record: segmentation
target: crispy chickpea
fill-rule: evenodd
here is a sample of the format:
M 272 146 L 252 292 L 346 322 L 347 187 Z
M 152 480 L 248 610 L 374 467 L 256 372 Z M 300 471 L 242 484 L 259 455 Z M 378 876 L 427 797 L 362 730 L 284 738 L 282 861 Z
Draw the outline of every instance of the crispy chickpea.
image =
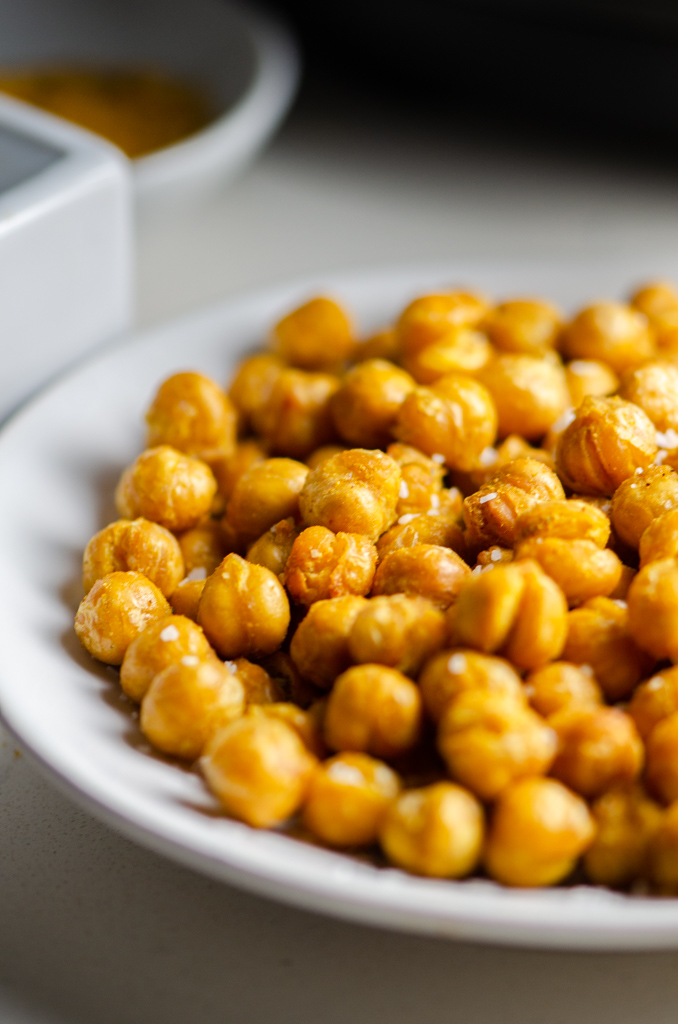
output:
M 448 373 L 465 373 L 472 375 L 484 366 L 491 357 L 492 348 L 486 335 L 477 329 L 464 325 L 460 325 L 450 328 L 442 338 L 422 348 L 405 352 L 402 357 L 403 365 L 418 384 L 429 385 Z
M 306 464 L 310 470 L 315 468 L 333 456 L 348 449 L 345 445 L 332 444 L 322 446 L 316 449 L 310 454 L 306 460 Z
M 299 496 L 309 474 L 308 467 L 292 459 L 274 457 L 254 466 L 238 479 L 227 506 L 226 520 L 243 546 L 251 545 L 276 523 L 289 517 L 297 517 L 299 512 Z
M 658 660 L 666 658 L 678 661 L 678 563 L 672 558 L 645 565 L 636 575 L 629 589 L 628 598 L 628 628 L 638 646 Z
M 631 305 L 649 318 L 662 313 L 667 310 L 678 308 L 678 294 L 671 282 L 663 280 L 657 280 L 644 285 L 633 293 L 630 300 Z
M 498 435 L 504 437 L 515 432 L 528 439 L 536 439 L 544 435 L 570 405 L 570 397 L 563 368 L 558 362 L 526 355 L 499 355 L 478 372 L 478 380 L 488 389 L 495 403 L 498 416 Z
M 142 517 L 158 523 L 174 533 L 193 528 L 208 514 L 217 490 L 216 481 L 210 469 L 204 462 L 179 452 L 169 446 L 160 446 L 143 451 L 133 465 L 124 472 L 116 491 L 116 502 L 121 516 L 125 518 Z
M 378 556 L 381 561 L 390 552 L 403 548 L 418 545 L 432 545 L 451 549 L 459 554 L 463 554 L 465 550 L 464 534 L 457 522 L 457 513 L 444 508 L 437 510 L 422 513 L 409 513 L 400 517 L 405 522 L 398 522 L 379 538 L 376 545 Z
M 244 427 L 251 427 L 257 430 L 261 411 L 268 400 L 275 383 L 285 367 L 283 361 L 276 356 L 266 353 L 258 353 L 241 361 L 231 382 L 228 394 L 239 414 Z
M 659 355 L 670 359 L 674 358 L 678 348 L 678 307 L 671 307 L 655 314 L 651 318 L 651 325 Z
M 488 479 L 509 463 L 521 458 L 531 458 L 544 464 L 553 471 L 554 466 L 551 454 L 543 448 L 535 448 L 518 435 L 510 434 L 495 448 L 488 448 L 481 454 L 480 465 L 469 474 L 470 492 L 485 484 Z
M 352 354 L 354 343 L 351 324 L 345 312 L 336 302 L 323 296 L 311 300 L 284 317 L 273 329 L 272 344 L 275 352 L 291 365 L 306 370 L 316 370 L 331 369 L 345 360 Z
M 618 398 L 598 398 L 586 397 L 576 412 L 575 417 L 560 436 L 556 449 L 556 462 L 559 474 L 567 486 L 576 491 L 597 495 L 611 496 L 623 481 L 651 465 L 657 453 L 655 428 L 647 416 L 638 406 Z
M 605 397 L 615 393 L 619 385 L 619 381 L 613 370 L 605 363 L 595 360 L 582 360 L 576 359 L 566 364 L 565 369 L 566 380 L 571 399 L 572 406 L 576 409 L 587 396 L 600 397 Z
M 579 858 L 592 843 L 595 833 L 595 825 L 584 801 L 555 780 L 543 778 L 518 780 L 503 791 L 494 809 L 484 856 L 485 867 L 490 877 L 506 885 L 520 887 L 541 887 L 556 884 L 570 874 Z
M 444 781 L 423 788 L 409 790 L 401 794 L 388 808 L 380 833 L 380 843 L 389 861 L 407 871 L 421 875 L 440 878 L 460 878 L 472 873 L 480 858 L 484 835 L 484 818 L 481 805 L 473 795 L 458 785 Z
M 505 694 L 479 689 L 462 691 L 444 710 L 438 726 L 437 745 L 452 777 L 468 788 L 482 800 L 493 800 L 514 780 L 524 776 L 546 774 L 556 753 L 557 743 L 555 732 L 523 702 Z
M 423 598 L 396 594 L 373 598 L 358 614 L 350 634 L 349 647 L 352 661 L 356 663 L 376 663 L 394 668 L 407 675 L 416 675 L 424 661 L 443 646 L 446 636 L 445 616 L 429 601 Z
M 624 304 L 612 302 L 599 302 L 582 310 L 564 330 L 561 339 L 561 348 L 567 359 L 596 359 L 609 365 L 615 373 L 621 374 L 652 357 L 654 353 L 654 345 L 651 331 L 646 317 L 638 311 Z
M 147 691 L 154 677 L 169 665 L 179 661 L 184 656 L 193 656 L 202 661 L 216 656 L 201 628 L 185 616 L 171 615 L 164 618 L 152 620 L 146 627 L 128 646 L 121 665 L 120 674 L 120 683 L 124 693 L 132 700 L 139 703 Z
M 418 681 L 427 713 L 434 722 L 439 722 L 447 706 L 460 694 L 467 691 L 479 691 L 498 694 L 519 702 L 525 702 L 525 695 L 520 678 L 511 665 L 503 659 L 478 653 L 470 649 L 459 648 L 438 652 L 426 663 Z
M 201 769 L 208 785 L 228 813 L 254 827 L 269 828 L 281 824 L 300 808 L 305 798 L 316 761 L 305 747 L 296 731 L 282 721 L 270 717 L 246 715 L 215 734 L 207 745 L 200 762 Z
M 299 534 L 299 530 L 292 516 L 275 524 L 247 549 L 247 560 L 256 564 L 263 565 L 280 578 L 284 572 L 294 543 Z
M 198 621 L 211 643 L 222 657 L 231 659 L 243 656 L 256 658 L 270 654 L 278 648 L 285 638 L 290 620 L 289 604 L 284 590 L 277 577 L 265 567 L 249 563 L 236 554 L 229 554 L 206 581 L 198 609 Z
M 386 328 L 357 343 L 354 348 L 352 355 L 352 359 L 356 364 L 371 359 L 382 359 L 396 363 L 400 363 L 400 341 L 394 328 Z
M 439 608 L 445 609 L 454 601 L 464 582 L 470 576 L 470 569 L 460 556 L 450 549 L 430 544 L 418 544 L 411 547 L 402 547 L 391 550 L 383 557 L 376 571 L 372 591 L 373 595 L 407 594 L 426 598 Z
M 663 816 L 661 808 L 647 796 L 639 785 L 609 790 L 597 799 L 591 808 L 596 827 L 596 836 L 584 859 L 584 866 L 588 877 L 593 884 L 621 888 L 627 887 L 637 879 L 646 877 L 648 864 L 648 850 Z
M 455 604 L 447 614 L 452 643 L 471 647 L 487 653 L 499 653 L 522 669 L 533 670 L 560 656 L 565 642 L 567 627 L 567 606 L 565 598 L 557 584 L 532 561 L 497 566 L 470 577 L 462 587 Z
M 504 302 L 490 311 L 485 318 L 482 325 L 494 347 L 505 352 L 538 355 L 555 346 L 559 334 L 562 317 L 559 309 L 548 302 L 540 300 L 518 299 Z
M 641 536 L 639 544 L 640 566 L 642 568 L 651 563 L 669 558 L 678 559 L 678 508 L 663 512 L 649 524 Z
M 419 739 L 422 723 L 422 705 L 420 692 L 413 682 L 397 670 L 376 664 L 364 664 L 350 668 L 337 678 L 328 700 L 324 726 L 325 741 L 330 749 L 341 751 L 353 750 L 369 753 L 377 757 L 393 758 L 413 748 Z
M 231 667 L 237 674 L 243 686 L 246 706 L 270 704 L 276 702 L 284 701 L 284 696 L 279 686 L 276 682 L 263 667 L 244 658 L 239 658 L 232 662 L 226 662 L 227 666 Z
M 181 549 L 175 537 L 163 527 L 155 523 L 140 518 L 133 521 L 119 520 L 100 531 L 90 540 L 85 550 L 83 560 L 83 589 L 88 592 L 96 580 L 115 571 L 135 571 L 143 574 L 156 584 L 165 596 L 170 596 L 184 575 L 185 567 Z
M 401 476 L 399 465 L 383 452 L 351 449 L 334 456 L 310 472 L 300 495 L 299 504 L 304 523 L 308 526 L 321 525 L 334 532 L 361 533 L 374 541 L 394 523 Z
M 528 510 L 551 500 L 562 500 L 565 496 L 562 486 L 556 474 L 540 461 L 530 458 L 519 458 L 505 465 L 492 475 L 477 491 L 466 498 L 463 504 L 463 515 L 467 530 L 467 540 L 470 547 L 483 548 L 495 544 L 511 548 L 517 537 L 517 525 L 520 519 Z
M 637 778 L 643 766 L 643 746 L 632 719 L 623 711 L 613 707 L 569 705 L 548 719 L 558 737 L 558 753 L 551 770 L 553 775 L 576 792 L 587 798 L 595 798 L 614 786 L 631 783 Z
M 483 451 L 494 442 L 497 430 L 497 412 L 490 392 L 478 381 L 460 374 L 448 374 L 436 381 L 430 388 L 418 387 L 409 393 L 400 406 L 393 431 L 394 436 L 403 443 L 417 448 L 429 456 L 442 455 L 450 468 L 466 471 L 475 468 Z
M 170 599 L 171 607 L 174 613 L 185 617 L 193 621 L 197 621 L 198 608 L 206 580 L 206 578 L 199 578 L 193 579 L 186 577 L 173 592 Z M 194 570 L 199 573 L 202 570 Z
M 318 601 L 311 605 L 307 614 L 298 627 L 291 641 L 290 652 L 293 661 L 301 676 L 320 689 L 329 689 L 337 678 L 351 665 L 349 638 L 356 618 L 368 603 L 364 597 L 350 596 Z
M 267 453 L 259 441 L 248 439 L 238 444 L 232 454 L 227 456 L 209 457 L 208 462 L 217 482 L 219 496 L 223 502 L 227 503 L 239 478 L 256 464 L 263 462 L 267 458 Z
M 667 805 L 678 799 L 678 712 L 674 712 L 658 722 L 646 740 L 646 753 L 647 761 L 645 779 L 649 789 Z
M 487 314 L 488 303 L 483 295 L 459 291 L 446 293 L 420 296 L 408 305 L 399 318 L 396 330 L 404 357 L 408 356 L 444 339 L 449 332 L 460 326 L 474 326 Z
M 201 660 L 195 655 L 187 654 L 160 671 L 153 679 L 141 702 L 140 726 L 143 733 L 155 748 L 167 754 L 191 761 L 199 757 L 209 739 L 215 732 L 241 716 L 245 707 L 244 690 L 240 679 L 216 658 Z
M 335 435 L 330 408 L 330 401 L 339 386 L 339 379 L 331 375 L 319 373 L 309 373 L 302 370 L 284 369 L 276 378 L 268 398 L 257 414 L 257 430 L 274 453 L 297 459 L 304 459 L 319 447 L 334 441 Z
M 586 540 L 592 542 L 601 549 L 605 548 L 610 536 L 610 521 L 608 516 L 593 504 L 582 500 L 571 499 L 548 501 L 533 506 L 520 516 L 515 533 L 515 541 L 519 543 L 534 537 L 551 537 L 566 540 Z
M 541 715 L 546 718 L 567 707 L 576 706 L 597 706 L 603 704 L 603 695 L 590 670 L 586 670 L 569 662 L 559 661 L 545 666 L 529 675 L 526 680 L 525 691 L 532 707 Z
M 655 518 L 674 508 L 678 509 L 678 474 L 668 466 L 650 466 L 642 472 L 626 479 L 616 490 L 612 500 L 611 517 L 614 530 L 619 539 L 629 546 L 637 549 L 643 534 Z
M 263 666 L 279 688 L 282 694 L 281 700 L 294 703 L 304 709 L 312 707 L 322 696 L 321 691 L 301 675 L 290 654 L 282 650 L 278 650 L 263 660 Z
M 204 569 L 206 575 L 210 575 L 223 559 L 227 553 L 224 537 L 219 524 L 214 521 L 208 521 L 181 534 L 178 539 L 184 562 L 186 575 L 197 569 Z
M 296 732 L 309 752 L 318 757 L 326 756 L 326 750 L 319 725 L 318 716 L 313 708 L 306 710 L 291 702 L 280 701 L 270 703 L 252 704 L 247 714 L 264 716 L 282 721 Z
M 213 380 L 201 374 L 193 372 L 184 372 L 173 375 L 163 382 L 146 414 L 148 448 L 164 445 L 168 445 L 181 452 L 201 458 L 212 450 L 231 454 L 235 448 L 237 418 L 236 409 L 227 395 Z
M 284 583 L 292 599 L 301 604 L 308 606 L 316 601 L 339 597 L 351 594 L 361 596 L 370 592 L 377 562 L 377 552 L 372 540 L 360 533 L 335 533 L 323 526 L 312 526 L 302 531 L 294 542 L 285 569 Z
M 654 728 L 661 720 L 678 711 L 678 665 L 662 670 L 638 686 L 635 690 L 627 709 L 629 714 L 633 719 L 640 735 L 645 742 Z
M 607 596 L 615 589 L 621 579 L 622 564 L 617 555 L 609 549 L 602 549 L 590 540 L 563 539 L 556 537 L 536 536 L 517 544 L 515 555 L 516 560 L 533 559 L 556 582 L 565 595 L 570 605 L 575 605 L 596 596 Z
M 620 397 L 637 405 L 645 412 L 658 431 L 678 430 L 678 366 L 669 362 L 653 361 L 624 374 L 619 391 Z
M 152 621 L 171 615 L 169 604 L 157 586 L 141 573 L 132 571 L 115 571 L 96 581 L 80 604 L 75 619 L 75 631 L 83 647 L 94 657 L 107 664 L 120 665 L 130 644 Z
M 660 893 L 668 895 L 675 895 L 678 891 L 678 801 L 675 801 L 666 811 L 654 831 L 649 844 L 648 855 L 648 873 L 652 882 Z
M 400 784 L 397 774 L 384 763 L 359 752 L 347 752 L 335 756 L 319 766 L 313 774 L 303 812 L 303 822 L 312 834 L 327 844 L 339 847 L 365 846 L 375 842 L 385 815 L 391 803 L 399 794 Z
M 395 442 L 387 447 L 387 454 L 397 462 L 401 470 L 401 480 L 397 510 L 399 516 L 416 512 L 425 512 L 430 509 L 439 510 L 446 500 L 452 506 L 455 492 L 443 492 L 443 478 L 446 470 L 442 465 L 410 446 Z M 460 512 L 460 502 L 455 511 Z
M 637 646 L 629 630 L 629 615 L 625 604 L 605 597 L 595 597 L 568 614 L 567 637 L 562 657 L 573 664 L 590 666 L 596 679 L 608 700 L 617 701 L 627 697 L 652 667 L 654 661 Z
M 330 403 L 335 428 L 341 438 L 355 447 L 378 448 L 388 446 L 391 436 L 391 431 L 399 408 L 408 393 L 414 389 L 416 383 L 407 372 L 384 360 L 375 359 L 360 363 L 347 372 Z

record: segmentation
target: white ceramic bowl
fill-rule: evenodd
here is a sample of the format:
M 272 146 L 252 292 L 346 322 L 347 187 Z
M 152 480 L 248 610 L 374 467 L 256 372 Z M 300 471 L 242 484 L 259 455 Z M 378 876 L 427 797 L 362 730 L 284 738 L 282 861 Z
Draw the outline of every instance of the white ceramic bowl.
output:
M 0 68 L 64 62 L 160 68 L 194 82 L 208 92 L 219 113 L 206 128 L 185 140 L 133 162 L 134 183 L 141 209 L 194 200 L 211 192 L 250 161 L 275 130 L 294 96 L 300 67 L 295 43 L 276 20 L 229 0 L 135 0 L 127 3 L 109 0 L 2 0 L 0 7 Z

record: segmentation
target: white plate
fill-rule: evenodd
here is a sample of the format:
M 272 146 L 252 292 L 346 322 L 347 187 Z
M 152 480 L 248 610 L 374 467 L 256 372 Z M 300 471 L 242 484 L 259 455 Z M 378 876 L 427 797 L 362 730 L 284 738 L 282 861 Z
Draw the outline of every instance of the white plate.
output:
M 99 354 L 47 390 L 11 421 L 0 437 L 0 565 L 0 709 L 8 727 L 61 785 L 99 816 L 134 839 L 213 876 L 292 903 L 367 922 L 431 934 L 527 945 L 608 949 L 678 947 L 678 901 L 627 897 L 585 887 L 534 892 L 505 890 L 488 882 L 440 883 L 373 867 L 274 833 L 259 832 L 220 816 L 198 776 L 154 756 L 139 741 L 136 724 L 119 694 L 114 671 L 98 666 L 80 650 L 71 626 L 79 597 L 81 552 L 90 535 L 113 518 L 112 491 L 119 472 L 143 446 L 142 415 L 157 384 L 172 370 L 194 367 L 225 380 L 238 354 L 260 343 L 271 323 L 296 303 L 320 290 L 335 293 L 355 310 L 364 329 L 375 328 L 390 320 L 416 292 L 456 283 L 480 285 L 496 294 L 541 293 L 571 305 L 601 293 L 620 293 L 639 275 L 625 268 L 539 266 L 453 267 L 372 273 L 312 281 L 246 297 L 140 336 Z

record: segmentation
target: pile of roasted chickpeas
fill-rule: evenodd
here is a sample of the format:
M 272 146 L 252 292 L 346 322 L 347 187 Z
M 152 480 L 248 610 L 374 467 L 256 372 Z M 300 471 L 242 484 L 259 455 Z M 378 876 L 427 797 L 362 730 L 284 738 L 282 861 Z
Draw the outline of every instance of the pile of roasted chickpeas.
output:
M 545 886 L 577 880 L 639 892 L 678 893 L 678 596 L 678 293 L 668 282 L 645 285 L 626 302 L 597 301 L 568 320 L 549 302 L 520 298 L 495 304 L 479 293 L 452 291 L 415 298 L 391 328 L 359 341 L 344 310 L 329 298 L 314 298 L 275 325 L 267 350 L 241 361 L 228 390 L 198 372 L 181 372 L 162 382 L 146 414 L 148 448 L 124 471 L 115 494 L 120 518 L 96 534 L 84 550 L 84 596 L 75 620 L 77 636 L 95 659 L 120 668 L 121 689 L 139 708 L 140 729 L 157 752 L 194 764 L 227 814 L 257 828 L 286 827 L 293 835 L 338 849 L 368 851 L 387 863 L 421 875 L 456 879 L 479 873 L 510 886 Z

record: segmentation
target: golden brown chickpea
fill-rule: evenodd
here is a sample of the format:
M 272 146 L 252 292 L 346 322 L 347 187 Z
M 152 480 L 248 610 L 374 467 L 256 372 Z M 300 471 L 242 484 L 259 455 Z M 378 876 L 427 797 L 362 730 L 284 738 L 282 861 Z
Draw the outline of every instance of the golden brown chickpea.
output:
M 560 661 L 549 664 L 530 674 L 526 680 L 525 691 L 531 705 L 540 715 L 546 718 L 567 707 L 576 706 L 597 706 L 603 704 L 603 695 L 595 680 L 591 671 L 567 662 Z
M 503 352 L 539 355 L 555 345 L 560 331 L 562 317 L 559 309 L 550 303 L 541 300 L 517 299 L 504 302 L 490 311 L 485 318 L 482 325 L 494 346 Z
M 615 888 L 625 888 L 638 879 L 647 877 L 648 851 L 654 835 L 662 820 L 663 814 L 661 808 L 647 796 L 639 785 L 608 790 L 592 805 L 592 812 L 596 827 L 596 836 L 584 859 L 584 867 L 592 884 L 609 886 Z
M 673 666 L 657 673 L 636 688 L 627 709 L 629 714 L 633 719 L 640 735 L 645 742 L 654 728 L 661 720 L 678 711 L 678 666 Z
M 310 472 L 299 498 L 299 504 L 304 523 L 308 526 L 321 525 L 334 532 L 361 533 L 374 541 L 394 523 L 401 476 L 399 465 L 383 452 L 352 449 L 334 456 Z
M 192 529 L 182 533 L 178 539 L 184 561 L 186 576 L 197 569 L 204 569 L 206 576 L 211 574 L 224 558 L 227 553 L 225 541 L 219 523 L 212 521 L 207 521 Z
M 217 488 L 215 479 L 209 467 L 202 461 L 183 454 L 168 446 L 160 446 L 142 452 L 133 465 L 124 472 L 116 491 L 116 503 L 121 517 L 133 519 L 140 516 L 157 523 L 174 533 L 193 528 L 209 513 Z
M 201 628 L 188 618 L 180 615 L 170 615 L 164 618 L 153 620 L 146 627 L 128 646 L 121 665 L 120 682 L 123 692 L 132 700 L 139 703 L 147 691 L 154 677 L 169 665 L 179 661 L 184 656 L 194 656 L 200 661 L 216 657 Z
M 348 371 L 330 402 L 335 427 L 340 437 L 355 447 L 370 448 L 387 447 L 391 438 L 391 431 L 399 408 L 408 393 L 414 389 L 416 383 L 407 372 L 384 360 L 375 359 L 362 362 Z
M 299 530 L 292 516 L 274 525 L 247 549 L 247 560 L 256 564 L 263 565 L 280 578 L 282 577 L 294 543 L 299 534 Z
M 678 891 L 678 800 L 667 809 L 652 836 L 650 842 L 648 852 L 648 873 L 658 892 L 667 895 L 675 895 Z
M 585 798 L 595 798 L 612 787 L 631 783 L 637 778 L 643 766 L 644 752 L 642 743 L 631 717 L 617 708 L 570 705 L 549 718 L 549 723 L 558 735 L 558 753 L 551 770 L 552 775 Z
M 284 590 L 277 577 L 265 567 L 249 563 L 235 554 L 229 554 L 206 582 L 198 609 L 198 621 L 210 641 L 223 658 L 260 657 L 274 652 L 285 639 L 290 620 L 289 604 Z
M 397 594 L 389 596 L 375 597 L 361 610 L 356 619 L 349 638 L 349 649 L 353 663 L 376 663 L 395 668 L 407 675 L 416 675 L 424 661 L 443 646 L 446 636 L 446 625 L 444 615 L 429 601 L 423 598 Z
M 652 464 L 657 453 L 656 434 L 652 423 L 643 411 L 635 405 L 618 398 L 595 398 L 587 397 L 576 411 L 575 418 L 560 436 L 556 449 L 556 461 L 559 474 L 566 485 L 579 492 L 609 496 L 628 478 L 633 476 L 638 469 L 644 470 Z
M 570 605 L 576 605 L 595 596 L 606 596 L 613 592 L 621 579 L 622 564 L 616 554 L 608 549 L 602 549 L 590 540 L 566 540 L 556 537 L 536 536 L 520 542 L 515 549 L 515 560 L 533 559 L 556 582 L 565 595 Z
M 279 686 L 264 668 L 244 658 L 239 658 L 232 662 L 226 662 L 227 666 L 233 666 L 243 686 L 246 706 L 270 704 L 276 702 L 284 701 L 284 696 Z
M 599 548 L 605 548 L 610 536 L 610 521 L 608 516 L 593 504 L 580 500 L 571 499 L 548 501 L 531 507 L 519 517 L 515 533 L 515 540 L 518 544 L 533 537 L 551 537 L 567 540 L 587 540 L 593 542 Z
M 431 510 L 425 513 L 408 513 L 400 517 L 405 522 L 398 522 L 380 537 L 376 545 L 378 556 L 381 561 L 389 553 L 396 550 L 417 545 L 432 545 L 451 549 L 459 554 L 464 554 L 466 549 L 463 531 L 457 522 L 457 513 L 443 507 L 439 510 Z
M 620 397 L 637 405 L 644 411 L 657 429 L 662 432 L 678 430 L 678 367 L 671 362 L 653 361 L 631 371 L 624 375 L 619 390 Z
M 329 689 L 336 678 L 352 664 L 349 648 L 349 637 L 356 618 L 368 603 L 364 597 L 349 596 L 315 602 L 299 625 L 291 641 L 290 654 L 295 665 L 302 677 L 321 689 Z
M 669 558 L 678 559 L 678 509 L 673 509 L 661 514 L 649 524 L 641 536 L 639 544 L 640 566 L 642 568 L 651 563 Z
M 249 715 L 258 715 L 282 721 L 296 732 L 309 752 L 318 757 L 326 757 L 326 750 L 322 737 L 317 715 L 313 709 L 305 710 L 294 703 L 283 701 L 279 701 L 271 703 L 252 704 L 248 710 Z
M 365 664 L 349 668 L 337 678 L 328 700 L 324 726 L 325 741 L 330 749 L 341 751 L 354 750 L 372 754 L 377 757 L 392 758 L 404 753 L 414 747 L 419 739 L 422 723 L 422 705 L 420 692 L 414 683 L 400 672 L 382 665 Z
M 652 358 L 654 352 L 654 345 L 651 331 L 646 317 L 635 309 L 620 303 L 610 302 L 599 302 L 582 310 L 564 330 L 561 339 L 561 348 L 567 359 L 596 359 L 609 365 L 618 375 Z
M 464 584 L 455 603 L 448 613 L 448 625 L 452 643 L 472 647 L 487 653 L 499 653 L 522 669 L 533 670 L 560 656 L 565 642 L 567 627 L 567 606 L 565 598 L 556 583 L 532 561 L 502 565 L 473 574 Z
M 420 296 L 408 305 L 401 315 L 396 326 L 396 331 L 404 356 L 408 356 L 442 340 L 450 331 L 459 326 L 472 326 L 478 323 L 488 312 L 488 303 L 484 296 L 474 293 L 458 291 L 453 292 Z
M 418 544 L 411 547 L 402 547 L 390 550 L 382 559 L 375 574 L 372 591 L 373 595 L 404 594 L 426 598 L 439 608 L 445 609 L 454 601 L 464 582 L 470 575 L 470 569 L 460 556 L 450 549 L 430 544 Z
M 452 777 L 468 788 L 482 800 L 493 800 L 515 779 L 526 776 L 546 774 L 556 753 L 557 741 L 555 733 L 523 700 L 495 692 L 476 689 L 461 692 L 445 709 L 439 722 L 437 745 Z
M 666 466 L 653 466 L 627 479 L 617 488 L 612 499 L 611 518 L 615 532 L 619 539 L 629 546 L 637 549 L 642 535 L 655 518 L 667 511 L 678 507 L 678 474 Z
M 379 837 L 383 851 L 390 862 L 412 873 L 439 878 L 460 878 L 472 873 L 480 858 L 484 835 L 484 818 L 481 805 L 473 795 L 461 787 L 447 781 L 407 791 L 391 804 L 386 814 Z
M 340 385 L 339 379 L 331 375 L 319 373 L 309 373 L 302 370 L 285 369 L 276 378 L 268 398 L 257 414 L 257 430 L 274 453 L 297 459 L 304 459 L 319 447 L 334 441 L 335 435 L 330 408 L 330 400 Z
M 450 328 L 442 338 L 420 349 L 405 352 L 402 356 L 403 365 L 418 384 L 429 385 L 448 373 L 465 373 L 472 376 L 487 363 L 492 354 L 492 348 L 485 334 L 469 326 L 461 325 Z
M 678 563 L 672 558 L 645 565 L 636 575 L 629 589 L 628 598 L 628 628 L 637 645 L 657 660 L 668 658 L 678 661 Z
M 448 705 L 460 694 L 467 691 L 479 691 L 498 694 L 519 702 L 525 702 L 525 695 L 520 678 L 511 665 L 503 659 L 478 653 L 470 649 L 457 648 L 443 651 L 433 656 L 425 665 L 418 681 L 427 713 L 434 722 L 438 723 Z
M 316 449 L 310 454 L 306 460 L 306 464 L 310 470 L 314 469 L 333 456 L 347 450 L 346 445 L 325 445 Z
M 261 412 L 269 398 L 274 385 L 286 365 L 276 356 L 266 353 L 258 353 L 240 362 L 229 388 L 229 397 L 239 413 L 243 426 L 257 430 Z
M 445 469 L 441 462 L 433 460 L 415 448 L 395 441 L 387 447 L 386 453 L 397 462 L 401 469 L 401 480 L 398 510 L 400 515 L 416 511 L 426 511 L 436 504 L 433 496 L 442 494 Z
M 330 759 L 316 769 L 311 780 L 303 814 L 303 822 L 313 835 L 329 845 L 340 847 L 366 846 L 375 842 L 385 815 L 391 803 L 399 794 L 400 782 L 395 772 L 385 764 L 362 753 L 346 752 Z
M 520 887 L 541 887 L 556 884 L 570 874 L 579 858 L 594 840 L 595 826 L 585 802 L 553 779 L 535 778 L 516 781 L 502 793 L 494 809 L 484 857 L 485 867 L 490 877 L 506 885 Z
M 536 439 L 544 435 L 570 405 L 570 397 L 562 365 L 549 359 L 536 358 L 528 355 L 499 355 L 478 372 L 478 380 L 488 389 L 496 405 L 498 416 L 498 433 L 501 438 L 515 432 L 528 439 Z
M 351 594 L 361 596 L 370 592 L 377 562 L 376 548 L 370 539 L 362 534 L 340 532 L 335 534 L 324 526 L 312 526 L 302 531 L 294 542 L 285 569 L 284 583 L 292 599 L 301 604 L 308 606 L 316 601 L 339 597 Z
M 208 785 L 228 813 L 257 828 L 271 828 L 282 823 L 299 809 L 304 801 L 316 761 L 305 747 L 296 731 L 282 721 L 270 717 L 246 715 L 215 734 L 207 745 L 200 762 L 201 769 Z
M 138 571 L 115 571 L 97 580 L 80 603 L 75 619 L 75 631 L 83 647 L 94 657 L 107 664 L 120 665 L 130 644 L 152 621 L 163 618 L 171 614 L 170 606 L 158 587 Z
M 567 627 L 567 638 L 563 652 L 564 659 L 575 664 L 590 666 L 596 679 L 608 700 L 617 701 L 627 697 L 638 683 L 652 668 L 653 660 L 638 647 L 630 634 L 628 610 L 624 604 L 603 596 L 591 599 L 569 613 Z
M 88 592 L 96 580 L 115 571 L 137 571 L 148 577 L 167 597 L 175 590 L 185 573 L 184 559 L 178 542 L 170 532 L 158 524 L 140 518 L 133 521 L 119 520 L 100 531 L 90 540 L 85 550 L 83 560 L 83 590 Z
M 168 445 L 179 451 L 202 458 L 206 453 L 217 451 L 230 454 L 235 448 L 237 419 L 236 409 L 224 391 L 210 378 L 196 372 L 184 372 L 176 374 L 165 380 L 158 390 L 146 415 L 148 448 Z
M 488 479 L 509 463 L 521 458 L 530 458 L 541 462 L 550 469 L 555 469 L 551 454 L 543 448 L 535 448 L 521 437 L 515 434 L 510 434 L 495 448 L 487 448 L 482 454 L 479 466 L 469 474 L 469 486 L 466 492 L 471 492 L 486 483 Z
M 645 779 L 649 789 L 666 804 L 673 803 L 678 797 L 678 712 L 674 712 L 658 722 L 646 740 L 646 753 L 647 761 Z
M 668 310 L 678 308 L 678 294 L 671 282 L 660 280 L 656 280 L 648 283 L 635 291 L 630 300 L 631 305 L 649 318 Z
M 405 444 L 415 447 L 430 456 L 442 456 L 448 467 L 464 471 L 473 469 L 478 463 L 482 452 L 495 441 L 497 427 L 497 415 L 493 400 L 488 390 L 478 381 L 460 374 L 447 374 L 429 388 L 419 387 L 411 391 L 400 406 L 393 432 L 395 437 Z
M 352 354 L 354 343 L 351 324 L 345 312 L 336 302 L 323 296 L 311 300 L 284 317 L 273 329 L 272 344 L 275 352 L 291 365 L 306 370 L 316 370 L 331 369 L 345 360 Z
M 571 399 L 571 405 L 576 409 L 587 396 L 600 397 L 605 397 L 615 393 L 619 385 L 618 377 L 609 366 L 602 362 L 594 360 L 573 360 L 565 365 L 566 380 Z
M 507 547 L 512 547 L 517 537 L 517 525 L 520 519 L 529 509 L 551 500 L 562 500 L 565 496 L 561 483 L 555 473 L 537 459 L 519 458 L 505 465 L 492 475 L 477 491 L 466 498 L 463 504 L 463 515 L 467 530 L 467 544 L 480 549 L 496 544 Z
M 655 314 L 650 318 L 658 355 L 673 360 L 678 350 L 678 307 L 672 307 Z
M 197 621 L 198 608 L 206 580 L 205 578 L 193 579 L 187 578 L 182 580 L 172 594 L 170 601 L 172 610 L 175 614 L 183 616 L 193 621 Z
M 263 462 L 267 456 L 265 449 L 257 440 L 245 440 L 237 445 L 233 454 L 229 456 L 209 459 L 209 464 L 217 481 L 219 495 L 226 504 L 230 498 L 236 483 L 240 477 L 255 465 Z
M 300 462 L 285 458 L 272 458 L 252 467 L 237 481 L 227 506 L 226 519 L 241 544 L 245 546 L 252 544 L 276 523 L 289 517 L 297 517 L 299 512 L 299 496 L 309 474 L 308 467 Z
M 240 678 L 214 657 L 201 661 L 196 655 L 187 654 L 160 671 L 153 679 L 141 702 L 140 726 L 143 733 L 155 748 L 165 753 L 190 761 L 197 759 L 213 734 L 242 715 L 245 707 L 244 691 Z
M 395 329 L 387 328 L 372 335 L 368 338 L 356 344 L 351 357 L 356 364 L 370 359 L 381 359 L 396 363 L 400 363 L 400 343 Z

